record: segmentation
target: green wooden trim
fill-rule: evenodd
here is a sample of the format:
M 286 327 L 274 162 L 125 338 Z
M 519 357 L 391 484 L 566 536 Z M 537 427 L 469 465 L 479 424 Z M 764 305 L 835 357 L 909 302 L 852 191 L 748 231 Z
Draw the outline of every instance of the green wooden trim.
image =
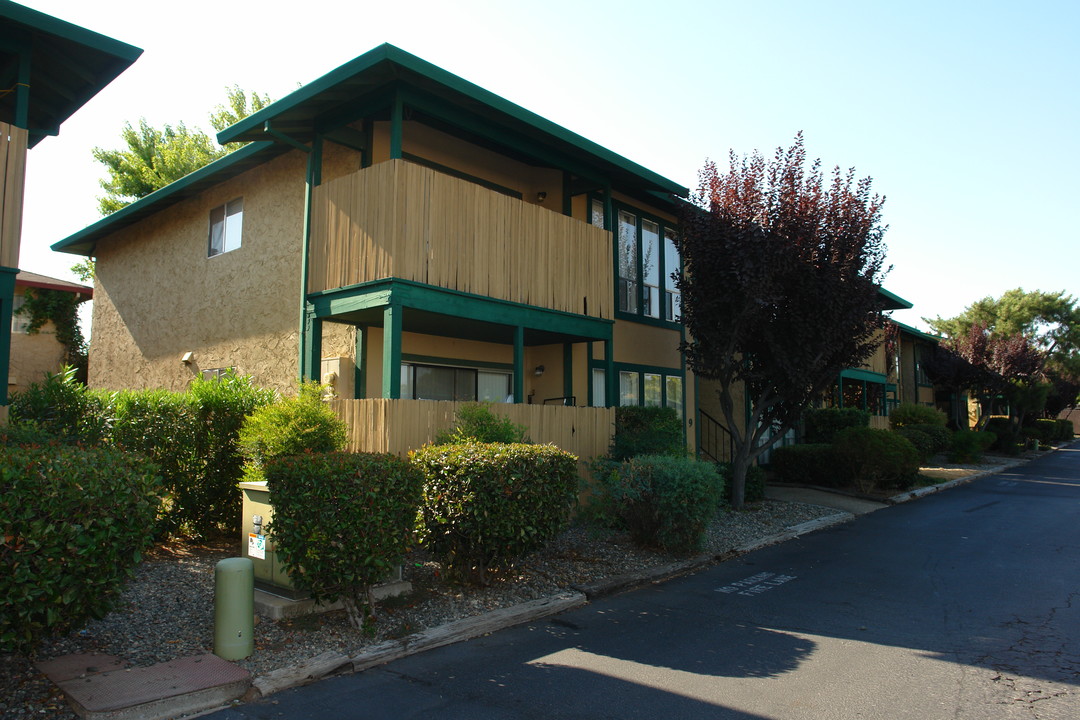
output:
M 299 375 L 301 380 L 320 380 L 322 341 L 322 320 L 308 313 L 305 318 L 304 331 L 301 337 L 300 358 L 299 362 L 300 370 Z
M 414 86 L 433 85 L 465 106 L 472 106 L 491 123 L 486 127 L 489 132 L 500 125 L 517 124 L 538 134 L 538 142 L 553 152 L 562 153 L 558 146 L 566 146 L 568 150 L 586 156 L 591 164 L 606 165 L 633 177 L 648 189 L 684 196 L 690 194 L 688 189 L 503 98 L 387 43 L 360 56 L 221 132 L 217 137 L 220 143 L 244 139 L 257 139 L 244 136 L 250 133 L 256 135 L 264 121 L 285 114 L 294 116 L 315 115 L 321 104 L 315 98 L 343 83 L 357 82 L 367 75 L 374 79 L 383 68 L 394 75 L 400 84 Z
M 357 325 L 356 329 L 354 364 L 354 399 L 365 399 L 367 391 L 366 387 L 368 368 L 368 333 L 366 327 Z
M 395 94 L 391 110 L 390 154 L 391 159 L 402 159 L 403 142 L 404 104 L 400 93 Z
M 850 368 L 840 371 L 840 377 L 845 379 L 860 380 L 880 384 L 886 384 L 888 377 L 884 374 L 862 369 L 854 369 Z
M 573 386 L 573 344 L 569 343 L 563 343 L 563 387 L 564 397 L 570 397 L 574 395 Z
M 484 179 L 411 153 L 402 151 L 402 159 L 409 161 L 447 175 L 468 181 L 504 195 L 512 197 L 519 200 L 523 200 L 523 193 L 510 188 Z
M 928 333 L 890 318 L 888 321 L 895 325 L 904 333 L 914 336 L 915 338 L 929 341 L 935 344 L 939 344 L 944 338 L 939 336 Z
M 514 402 L 519 404 L 524 402 L 524 327 L 519 325 L 515 327 L 514 338 L 514 363 L 513 388 Z
M 383 327 L 382 398 L 399 399 L 401 394 L 401 376 L 400 372 L 401 354 L 403 307 L 397 303 L 387 305 L 383 310 Z
M 879 285 L 878 289 L 878 293 L 886 302 L 885 310 L 909 309 L 913 307 L 912 303 L 889 291 Z
M 605 407 L 614 407 L 618 404 L 616 400 L 618 393 L 617 377 L 615 369 L 613 340 L 606 340 L 604 344 L 605 362 L 606 396 L 605 401 Z
M 430 356 L 402 353 L 402 363 L 411 363 L 435 365 L 473 369 L 487 369 L 513 371 L 514 367 L 512 363 L 500 363 L 457 358 L 450 358 L 438 356 Z
M 310 353 L 313 339 L 306 337 L 312 326 L 311 319 L 315 315 L 309 315 L 308 290 L 308 269 L 310 253 L 311 227 L 311 218 L 314 188 L 319 184 L 322 161 L 322 142 L 320 136 L 316 136 L 307 158 L 305 177 L 305 188 L 302 233 L 302 247 L 300 281 L 300 319 L 298 343 L 299 351 L 299 376 L 301 380 L 310 379 L 318 372 L 317 367 L 320 358 L 316 358 L 313 365 Z M 321 336 L 318 344 L 321 346 Z
M 10 367 L 11 329 L 15 280 L 19 269 L 0 266 L 0 405 L 8 405 L 8 382 Z
M 423 284 L 395 278 L 391 278 L 308 294 L 308 298 L 317 316 L 325 318 L 353 311 L 375 308 L 394 302 L 415 309 L 509 326 L 516 326 L 602 340 L 610 338 L 613 332 L 613 321 L 527 305 Z

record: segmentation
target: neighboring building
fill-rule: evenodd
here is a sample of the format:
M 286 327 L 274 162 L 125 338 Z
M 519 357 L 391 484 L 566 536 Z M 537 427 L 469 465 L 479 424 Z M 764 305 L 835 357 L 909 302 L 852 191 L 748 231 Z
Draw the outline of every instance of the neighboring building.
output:
M 669 405 L 685 419 L 689 448 L 695 447 L 695 385 L 678 349 L 684 330 L 677 320 L 680 299 L 670 275 L 681 267 L 673 241 L 676 201 L 689 190 L 501 98 L 393 46 L 383 44 L 220 133 L 219 142 L 250 141 L 249 145 L 54 245 L 54 249 L 97 257 L 89 383 L 97 387 L 185 387 L 192 377 L 234 368 L 262 385 L 290 392 L 297 376 L 333 380 L 356 448 L 400 450 L 423 442 L 451 420 L 455 402 L 477 400 L 505 403 L 503 411 L 529 426 L 534 440 L 554 442 L 586 458 L 607 451 L 615 404 Z
M 0 0 L 0 88 L 5 89 L 0 95 L 0 423 L 6 422 L 11 324 L 20 246 L 26 152 L 47 136 L 57 134 L 62 123 L 135 61 L 142 50 L 6 0 Z
M 57 340 L 54 326 L 51 320 L 32 334 L 28 332 L 29 319 L 18 312 L 27 290 L 71 293 L 81 302 L 91 299 L 93 292 L 89 287 L 21 270 L 15 280 L 10 345 L 10 363 L 7 385 L 9 394 L 26 390 L 30 383 L 41 381 L 46 373 L 56 373 L 64 363 L 68 349 Z

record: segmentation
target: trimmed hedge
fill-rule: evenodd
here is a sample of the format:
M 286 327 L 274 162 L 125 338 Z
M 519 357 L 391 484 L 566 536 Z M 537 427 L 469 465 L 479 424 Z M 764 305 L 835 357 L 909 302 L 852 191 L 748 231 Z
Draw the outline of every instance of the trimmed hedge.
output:
M 635 457 L 620 464 L 611 463 L 601 481 L 613 514 L 637 544 L 682 554 L 697 551 L 703 543 L 705 529 L 718 510 L 724 496 L 724 481 L 713 463 L 688 458 L 659 455 Z
M 1066 419 L 1057 419 L 1058 431 L 1058 439 L 1066 441 L 1071 441 L 1074 437 L 1075 433 L 1073 421 Z
M 84 449 L 56 444 L 41 446 L 5 447 L 0 457 L 0 563 L 6 569 L 0 576 L 0 650 L 31 652 L 42 637 L 64 633 L 82 626 L 89 617 L 103 617 L 155 536 L 151 532 L 161 490 L 154 466 L 139 456 L 101 448 Z
M 953 431 L 947 427 L 942 425 L 928 424 L 913 424 L 902 427 L 918 430 L 928 436 L 931 441 L 931 455 L 946 451 L 951 445 Z
M 920 463 L 925 463 L 927 459 L 934 454 L 934 441 L 926 432 L 913 426 L 902 426 L 892 430 L 897 434 L 907 439 L 915 447 L 919 454 Z
M 370 587 L 388 577 L 410 545 L 422 493 L 423 477 L 418 468 L 391 454 L 317 453 L 268 459 L 264 469 L 273 506 L 273 517 L 267 531 L 273 536 L 278 558 L 284 563 L 295 586 L 310 591 L 315 600 L 331 602 L 341 598 L 352 626 L 362 628 L 371 613 Z
M 673 408 L 665 407 L 626 406 L 615 408 L 615 431 L 609 453 L 610 457 L 618 462 L 642 455 L 659 455 L 686 456 L 686 443 L 683 432 L 682 422 Z
M 419 531 L 422 543 L 434 553 L 451 575 L 484 582 L 487 570 L 504 566 L 523 555 L 544 545 L 566 527 L 577 496 L 577 457 L 550 445 L 461 443 L 454 445 L 430 445 L 410 452 L 410 459 L 424 475 L 424 488 Z
M 838 432 L 849 427 L 869 427 L 870 415 L 867 411 L 854 408 L 820 408 L 807 410 L 803 416 L 805 436 L 804 441 L 809 444 L 826 443 L 831 443 Z
M 343 450 L 347 442 L 347 425 L 338 417 L 324 400 L 321 386 L 314 380 L 299 384 L 297 396 L 286 397 L 259 408 L 248 416 L 239 430 L 238 446 L 245 460 L 245 479 L 255 481 L 262 480 L 261 468 L 272 458 L 311 453 L 328 453 Z
M 994 445 L 996 440 L 994 433 L 983 431 L 959 430 L 953 435 L 948 461 L 958 463 L 976 463 L 982 461 L 984 452 Z
M 872 492 L 887 489 L 907 489 L 913 486 L 918 476 L 919 464 L 918 452 L 911 442 L 892 431 L 867 428 L 849 428 L 838 433 L 834 443 L 840 464 L 846 467 L 858 489 L 864 492 Z
M 947 426 L 948 418 L 945 413 L 933 407 L 912 403 L 901 403 L 889 413 L 890 426 L 894 429 L 907 426 L 918 425 L 933 425 L 943 427 Z
M 993 434 L 996 440 L 991 449 L 1009 455 L 1018 455 L 1022 448 L 1021 436 L 1018 431 L 1014 430 L 1009 417 L 1005 416 L 991 416 L 982 430 Z
M 845 484 L 850 480 L 839 465 L 835 449 L 831 443 L 813 443 L 811 444 L 800 444 L 777 448 L 772 451 L 770 468 L 778 481 L 796 484 L 807 484 L 825 487 L 837 487 Z

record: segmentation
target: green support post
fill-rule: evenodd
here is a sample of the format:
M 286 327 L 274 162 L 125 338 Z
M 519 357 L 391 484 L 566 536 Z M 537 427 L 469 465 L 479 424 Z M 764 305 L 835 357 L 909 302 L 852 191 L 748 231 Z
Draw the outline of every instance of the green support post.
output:
M 395 304 L 386 305 L 383 311 L 383 340 L 382 397 L 392 399 L 399 399 L 401 394 L 401 343 L 403 312 L 403 306 Z
M 516 326 L 514 334 L 514 355 L 513 360 L 514 364 L 513 385 L 514 402 L 519 404 L 524 402 L 524 326 Z

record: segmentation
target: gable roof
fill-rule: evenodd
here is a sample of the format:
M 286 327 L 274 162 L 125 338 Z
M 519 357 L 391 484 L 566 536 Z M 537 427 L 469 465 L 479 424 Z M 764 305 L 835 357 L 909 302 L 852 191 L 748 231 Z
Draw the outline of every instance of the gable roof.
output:
M 292 143 L 310 143 L 317 132 L 325 132 L 354 121 L 361 114 L 392 105 L 395 93 L 402 93 L 403 101 L 425 118 L 453 126 L 478 144 L 485 144 L 533 163 L 551 162 L 586 177 L 610 178 L 620 190 L 631 187 L 652 201 L 690 194 L 689 190 L 601 146 L 392 45 L 384 44 L 362 55 L 217 134 L 217 142 L 254 141 L 247 146 L 147 196 L 51 246 L 56 251 L 92 256 L 97 240 L 292 149 Z
M 16 274 L 15 287 L 29 287 L 68 292 L 83 296 L 89 300 L 93 295 L 93 288 L 83 285 L 23 270 L 21 270 Z
M 142 53 L 141 49 L 7 0 L 0 0 L 0 25 L 4 39 L 0 47 L 0 121 L 28 129 L 28 146 L 33 147 L 45 137 L 58 134 L 61 124 L 133 63 Z

